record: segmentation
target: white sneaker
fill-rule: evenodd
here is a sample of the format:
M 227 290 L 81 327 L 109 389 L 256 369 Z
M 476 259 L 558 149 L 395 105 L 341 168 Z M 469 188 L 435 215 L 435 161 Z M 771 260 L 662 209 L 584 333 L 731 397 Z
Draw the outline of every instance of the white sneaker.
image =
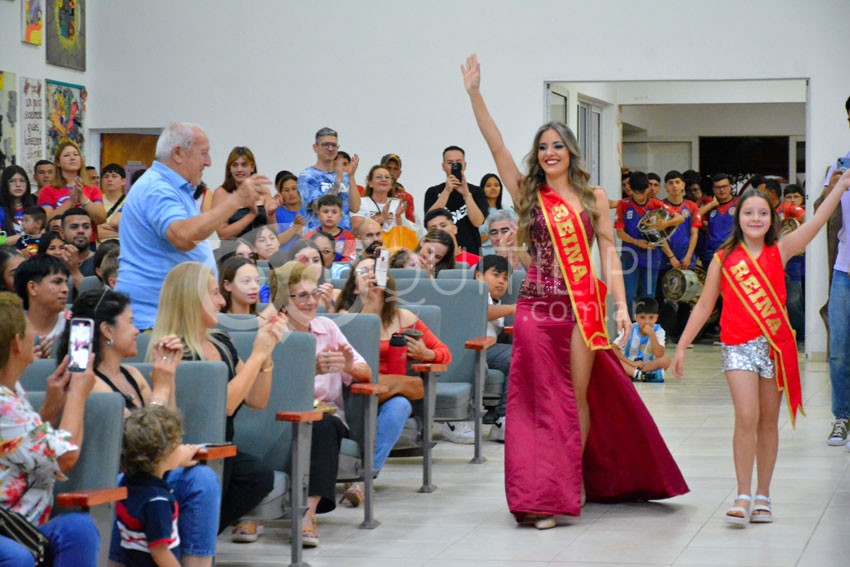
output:
M 470 422 L 444 422 L 441 426 L 441 433 L 444 439 L 457 444 L 475 444 L 475 433 Z
M 488 438 L 491 441 L 504 443 L 505 437 L 505 426 L 506 418 L 502 417 L 496 420 L 491 427 Z

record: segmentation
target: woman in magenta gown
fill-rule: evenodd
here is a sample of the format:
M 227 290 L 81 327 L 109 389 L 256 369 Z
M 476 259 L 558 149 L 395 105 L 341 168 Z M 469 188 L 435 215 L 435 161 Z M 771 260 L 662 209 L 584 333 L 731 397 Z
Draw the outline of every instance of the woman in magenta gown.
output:
M 515 319 L 505 438 L 505 484 L 509 508 L 519 523 L 533 523 L 539 530 L 556 526 L 555 515 L 579 515 L 583 501 L 614 502 L 670 498 L 689 490 L 646 407 L 610 349 L 605 317 L 605 284 L 595 278 L 590 253 L 594 238 L 598 246 L 603 274 L 615 300 L 617 328 L 627 336 L 631 326 L 626 307 L 623 279 L 608 213 L 608 197 L 603 189 L 591 187 L 574 134 L 562 122 L 547 123 L 538 130 L 526 162 L 527 176 L 520 173 L 480 95 L 480 67 L 474 54 L 461 69 L 478 125 L 490 149 L 506 189 L 510 192 L 520 219 L 517 239 L 519 246 L 526 245 L 531 259 L 528 275 L 520 291 Z

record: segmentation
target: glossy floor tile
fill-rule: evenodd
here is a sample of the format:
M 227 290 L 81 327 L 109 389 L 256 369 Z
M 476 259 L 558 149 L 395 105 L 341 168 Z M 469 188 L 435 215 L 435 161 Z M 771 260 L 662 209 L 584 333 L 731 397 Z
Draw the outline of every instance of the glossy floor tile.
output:
M 415 492 L 421 482 L 421 459 L 393 459 L 388 463 L 377 482 L 376 515 L 382 525 L 374 530 L 359 530 L 363 510 L 343 507 L 319 518 L 320 548 L 304 551 L 304 559 L 315 567 L 451 567 L 636 566 L 660 565 L 772 567 L 829 567 L 846 564 L 850 555 L 850 451 L 825 444 L 831 421 L 829 382 L 826 363 L 801 362 L 806 417 L 799 416 L 795 430 L 783 410 L 780 420 L 780 451 L 772 488 L 776 522 L 731 529 L 722 520 L 736 492 L 732 456 L 733 410 L 720 364 L 719 346 L 697 345 L 688 355 L 685 380 L 636 385 L 691 487 L 691 493 L 664 502 L 585 506 L 581 516 L 547 531 L 517 527 L 506 507 L 503 486 L 503 445 L 485 441 L 486 464 L 471 465 L 472 447 L 440 442 L 435 448 L 434 481 L 440 489 L 430 495 Z M 275 521 L 255 544 L 233 544 L 225 534 L 219 538 L 218 567 L 289 565 L 288 523 Z

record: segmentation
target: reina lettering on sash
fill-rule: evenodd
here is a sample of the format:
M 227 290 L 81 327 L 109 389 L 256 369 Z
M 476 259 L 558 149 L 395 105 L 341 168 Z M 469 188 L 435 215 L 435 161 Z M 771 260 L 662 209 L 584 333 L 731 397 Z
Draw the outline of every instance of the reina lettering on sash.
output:
M 548 230 L 554 246 L 556 258 L 568 290 L 572 307 L 585 343 L 593 350 L 607 349 L 611 348 L 605 323 L 605 298 L 607 291 L 605 284 L 597 279 L 592 267 L 590 254 L 591 248 L 579 217 L 562 198 L 549 188 L 544 186 L 538 194 L 539 201 Z
M 741 244 L 732 250 L 725 258 L 728 264 L 722 268 L 722 276 L 727 282 L 743 306 L 761 329 L 770 346 L 770 355 L 776 366 L 776 382 L 779 390 L 784 391 L 792 425 L 795 426 L 796 415 L 798 410 L 803 414 L 801 386 L 795 337 L 786 312 L 779 296 L 773 287 L 770 278 L 761 266 L 754 259 L 745 245 Z M 724 255 L 717 253 L 722 265 L 724 261 Z M 772 265 L 771 270 L 777 272 L 777 266 Z
M 782 325 L 782 321 L 774 304 L 755 276 L 751 274 L 746 262 L 742 260 L 729 269 L 745 294 L 750 303 L 759 314 L 764 322 L 770 329 L 774 335 Z

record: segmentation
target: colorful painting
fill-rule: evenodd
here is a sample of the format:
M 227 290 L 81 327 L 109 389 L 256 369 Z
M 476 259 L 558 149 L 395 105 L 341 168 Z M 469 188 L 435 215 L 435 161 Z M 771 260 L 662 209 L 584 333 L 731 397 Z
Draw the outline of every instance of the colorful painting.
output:
M 46 63 L 86 71 L 85 22 L 85 0 L 47 0 L 46 7 Z
M 18 108 L 18 98 L 16 74 L 5 71 L 0 71 L 0 169 L 10 165 L 18 164 L 17 136 Z
M 43 41 L 44 13 L 43 8 L 43 0 L 22 0 L 22 42 L 34 45 L 41 45 Z
M 21 124 L 20 128 L 21 138 L 21 157 L 20 164 L 30 175 L 34 171 L 36 162 L 41 159 L 46 159 L 44 140 L 44 81 L 40 79 L 21 77 L 20 86 Z
M 85 138 L 84 133 L 84 120 L 86 105 L 87 92 L 84 86 L 46 80 L 46 155 L 53 157 L 59 144 L 67 140 L 75 142 L 80 148 L 84 147 Z

